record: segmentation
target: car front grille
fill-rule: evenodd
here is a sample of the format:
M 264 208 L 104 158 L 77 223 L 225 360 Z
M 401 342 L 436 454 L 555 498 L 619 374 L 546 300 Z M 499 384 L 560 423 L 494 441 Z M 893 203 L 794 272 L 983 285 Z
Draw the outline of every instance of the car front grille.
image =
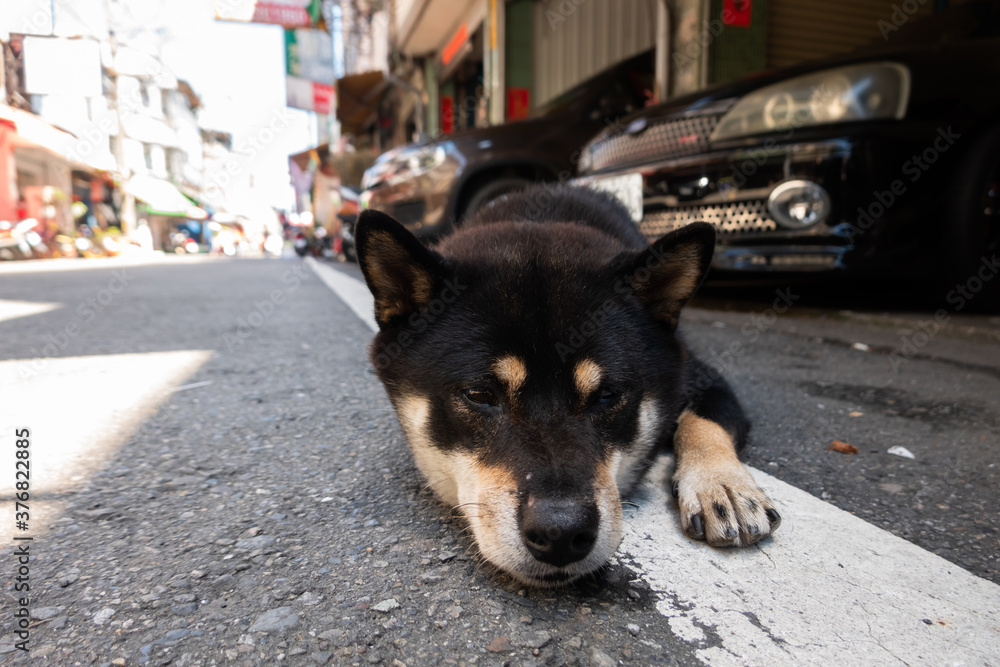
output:
M 764 198 L 723 203 L 673 207 L 655 210 L 645 214 L 640 225 L 640 231 L 651 240 L 696 221 L 704 221 L 712 224 L 719 235 L 776 231 L 777 225 L 768 215 Z
M 642 132 L 633 134 L 609 128 L 585 147 L 581 162 L 581 171 L 590 173 L 612 167 L 623 167 L 642 162 L 652 162 L 699 153 L 707 148 L 710 135 L 723 114 L 709 114 L 671 119 L 652 123 Z

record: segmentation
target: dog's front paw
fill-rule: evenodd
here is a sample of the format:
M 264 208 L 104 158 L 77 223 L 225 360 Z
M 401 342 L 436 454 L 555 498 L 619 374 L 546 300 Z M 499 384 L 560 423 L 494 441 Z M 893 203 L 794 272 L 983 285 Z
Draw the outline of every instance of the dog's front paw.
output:
M 673 481 L 672 493 L 679 503 L 683 531 L 691 538 L 705 540 L 712 546 L 746 546 L 767 537 L 779 527 L 781 520 L 771 501 L 755 482 L 745 467 L 737 460 L 722 467 L 686 466 L 678 469 Z

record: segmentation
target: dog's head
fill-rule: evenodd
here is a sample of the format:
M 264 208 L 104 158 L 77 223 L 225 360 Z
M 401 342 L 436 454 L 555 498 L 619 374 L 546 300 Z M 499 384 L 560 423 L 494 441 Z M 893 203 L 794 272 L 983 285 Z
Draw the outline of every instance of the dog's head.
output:
M 620 494 L 633 486 L 652 459 L 655 448 L 670 434 L 680 409 L 683 353 L 674 336 L 680 309 L 704 279 L 714 246 L 714 229 L 702 223 L 671 233 L 640 253 L 592 227 L 569 223 L 497 223 L 464 229 L 434 250 L 426 248 L 403 227 L 381 212 L 365 211 L 357 225 L 358 260 L 375 301 L 375 314 L 380 330 L 371 349 L 371 359 L 390 396 L 419 468 L 436 494 L 467 518 L 478 548 L 485 560 L 532 586 L 561 584 L 601 568 L 614 553 L 621 539 Z

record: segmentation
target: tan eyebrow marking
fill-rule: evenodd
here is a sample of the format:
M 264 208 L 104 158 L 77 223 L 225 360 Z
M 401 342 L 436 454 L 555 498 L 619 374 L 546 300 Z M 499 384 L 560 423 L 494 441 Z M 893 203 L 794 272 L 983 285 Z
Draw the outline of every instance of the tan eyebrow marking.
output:
M 498 359 L 493 366 L 493 370 L 499 380 L 504 383 L 512 394 L 518 391 L 527 379 L 527 369 L 524 361 L 514 356 L 506 356 Z
M 589 359 L 583 359 L 577 363 L 574 369 L 574 381 L 581 396 L 585 401 L 600 386 L 603 375 L 603 371 L 596 363 Z

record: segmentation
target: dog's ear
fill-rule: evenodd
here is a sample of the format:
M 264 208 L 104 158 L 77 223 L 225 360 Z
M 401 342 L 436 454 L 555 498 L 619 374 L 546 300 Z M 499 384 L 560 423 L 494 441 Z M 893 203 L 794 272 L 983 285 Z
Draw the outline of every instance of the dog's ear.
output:
M 672 329 L 676 328 L 681 309 L 701 285 L 708 271 L 715 246 L 715 229 L 710 223 L 696 222 L 664 235 L 625 265 L 625 279 L 651 316 Z
M 361 213 L 356 225 L 355 236 L 356 250 L 359 264 L 375 302 L 375 318 L 381 329 L 396 320 L 408 316 L 429 305 L 434 297 L 436 287 L 444 277 L 444 267 L 441 257 L 421 244 L 410 232 L 388 215 L 374 210 L 366 210 Z

